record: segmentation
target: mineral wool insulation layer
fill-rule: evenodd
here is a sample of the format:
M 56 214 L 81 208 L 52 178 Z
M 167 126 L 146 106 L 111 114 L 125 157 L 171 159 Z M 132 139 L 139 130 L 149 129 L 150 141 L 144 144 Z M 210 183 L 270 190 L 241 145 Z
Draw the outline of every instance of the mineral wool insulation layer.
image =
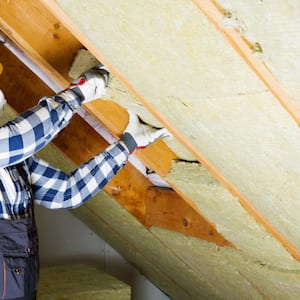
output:
M 272 262 L 277 261 L 277 264 L 292 268 L 298 268 L 297 264 L 282 246 L 260 225 L 244 210 L 237 199 L 233 196 L 213 178 L 201 164 L 180 162 L 174 164 L 170 173 L 167 177 L 168 182 L 177 187 L 185 196 L 194 201 L 204 215 L 217 226 L 218 231 L 223 234 L 225 238 L 233 243 L 236 247 L 253 256 L 258 258 L 262 261 Z M 145 121 L 154 126 L 159 126 L 159 124 L 151 115 L 124 86 L 116 77 L 111 76 L 109 84 L 104 97 L 113 101 L 137 113 Z M 87 50 L 82 49 L 78 51 L 69 72 L 71 77 L 75 78 L 88 69 L 100 62 Z M 165 141 L 172 148 L 181 159 L 192 159 L 175 139 Z M 272 249 L 271 254 L 265 249 Z
M 149 105 L 166 118 L 229 182 L 281 233 L 295 246 L 300 249 L 299 225 L 300 191 L 300 132 L 298 127 L 289 115 L 221 35 L 192 1 L 177 0 L 167 1 L 149 1 L 141 3 L 134 1 L 96 1 L 82 2 L 67 0 L 59 0 L 59 4 L 104 57 L 120 72 Z

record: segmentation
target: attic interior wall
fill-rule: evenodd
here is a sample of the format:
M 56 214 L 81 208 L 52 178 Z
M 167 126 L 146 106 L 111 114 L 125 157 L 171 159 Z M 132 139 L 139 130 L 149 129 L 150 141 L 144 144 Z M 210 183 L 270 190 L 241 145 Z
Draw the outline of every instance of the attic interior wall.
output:
M 276 235 L 283 235 L 293 247 L 300 249 L 298 221 L 299 217 L 299 191 L 300 134 L 298 126 L 258 78 L 192 1 L 177 0 L 170 2 L 150 1 L 140 6 L 136 1 L 117 2 L 93 1 L 88 5 L 68 0 L 59 0 L 59 4 L 71 18 L 76 25 L 99 51 L 127 80 L 144 100 L 177 129 L 187 142 L 195 147 L 195 154 L 200 161 L 212 164 L 221 175 L 220 180 L 238 193 L 239 197 L 245 200 L 262 215 L 267 224 L 277 231 Z M 90 17 L 82 19 L 82 14 Z M 110 34 L 113 26 L 114 35 Z M 120 45 L 123 45 L 120 56 Z M 80 17 L 76 11 L 81 11 Z
M 259 272 L 256 268 L 251 268 L 251 276 L 245 276 L 244 274 L 240 274 L 241 276 L 238 276 L 239 282 L 244 280 L 244 283 L 241 285 L 241 296 L 242 292 L 246 290 L 245 285 L 255 290 L 251 291 L 251 295 L 256 295 L 259 300 L 258 296 L 263 289 L 263 286 L 261 287 L 262 282 L 266 285 L 270 285 L 270 289 L 266 293 L 268 296 L 261 294 L 261 298 L 265 297 L 273 297 L 275 299 L 280 296 L 274 295 L 274 290 L 278 295 L 284 295 L 284 299 L 296 299 L 295 296 L 297 293 L 297 284 L 298 284 L 297 274 L 298 272 L 297 270 L 293 270 L 290 272 L 284 268 L 278 269 L 278 266 L 271 264 L 270 270 L 277 269 L 282 274 L 286 275 L 286 281 L 292 285 L 295 284 L 291 289 L 286 289 L 285 287 L 279 291 L 284 294 L 281 294 L 277 292 L 281 282 L 284 282 L 284 280 L 277 281 L 273 278 L 274 273 L 271 272 L 270 274 L 268 272 L 263 271 L 265 270 L 264 266 L 258 266 L 262 270 L 262 273 Z M 229 265 L 224 268 L 224 271 L 222 269 L 221 274 L 219 268 L 220 263 L 222 266 L 227 264 L 224 261 L 226 261 L 225 257 L 222 255 L 221 261 L 219 263 L 218 266 L 214 268 L 210 275 L 211 282 L 214 282 L 215 273 L 220 274 L 223 280 L 224 277 L 228 278 L 227 282 L 228 286 L 224 287 L 220 284 L 219 290 L 226 289 L 226 295 L 230 295 L 231 298 L 235 296 L 237 292 L 237 290 L 240 291 L 240 289 L 234 287 L 236 287 L 235 277 L 236 276 L 236 269 L 231 265 L 236 263 L 230 263 Z M 199 252 L 198 248 L 194 251 L 194 255 L 191 254 L 193 252 L 191 251 L 190 256 L 185 258 L 185 253 L 182 254 L 183 250 L 177 249 L 175 246 L 177 242 L 176 240 L 168 244 L 173 245 L 172 252 L 175 252 L 177 257 L 180 256 L 184 262 L 185 268 L 187 265 L 192 265 L 199 256 L 198 254 Z M 197 284 L 199 281 L 197 281 L 199 279 L 197 276 L 201 279 L 202 275 L 196 275 L 189 278 L 190 282 L 184 283 L 181 285 L 190 286 L 191 284 L 196 284 L 192 287 L 196 289 Z M 108 235 L 108 233 L 104 231 L 100 224 L 99 220 L 95 221 L 95 227 L 97 227 L 99 231 L 102 231 L 103 235 Z M 185 244 L 186 248 L 190 247 L 193 244 L 192 239 L 189 238 L 188 237 Z M 135 248 L 133 249 L 133 253 L 127 253 L 127 255 L 132 258 L 135 255 L 138 244 L 135 244 Z M 123 249 L 125 251 L 128 251 L 127 245 L 120 246 L 120 249 Z M 261 278 L 259 277 L 259 281 L 257 283 L 255 277 L 256 274 L 260 274 Z M 167 242 L 169 236 L 165 237 L 162 234 L 161 239 L 164 239 Z M 233 279 L 229 279 L 228 274 L 234 273 Z M 113 206 L 114 202 L 110 202 L 110 200 L 106 201 L 113 206 L 113 208 L 117 208 Z M 195 292 L 195 295 L 199 295 L 199 290 L 193 290 Z M 113 229 L 111 239 L 114 239 L 115 236 L 113 234 L 115 231 Z M 237 253 L 230 251 L 235 258 Z M 174 264 L 174 261 L 171 259 L 167 263 L 170 263 L 170 266 L 172 262 Z M 118 218 L 116 224 L 120 224 L 120 218 Z M 214 287 L 208 285 L 206 287 L 209 287 L 209 289 L 213 289 Z M 144 262 L 139 261 L 138 264 L 143 265 Z M 266 282 L 261 280 L 262 277 L 263 279 L 270 280 Z M 272 273 L 273 275 L 270 276 L 265 276 L 265 273 L 270 275 Z M 128 217 L 126 211 L 123 216 Z M 180 240 L 181 236 L 176 236 L 177 239 Z M 160 252 L 160 257 L 163 257 L 163 254 Z M 147 266 L 152 272 L 151 266 Z M 209 256 L 210 254 L 207 254 L 207 249 L 204 252 Z M 133 226 L 135 223 L 129 225 L 129 227 Z M 280 128 L 281 122 L 279 124 L 276 123 Z M 250 277 L 253 277 L 253 280 L 249 280 Z M 204 296 L 205 292 L 202 291 Z M 121 209 L 121 212 L 125 212 Z M 237 262 L 241 260 L 237 259 Z M 197 265 L 194 266 L 194 270 Z M 220 214 L 219 218 L 222 217 Z M 270 265 L 268 265 L 267 270 Z M 96 211 L 96 208 L 93 210 Z M 199 243 L 203 243 L 200 241 Z M 194 255 L 198 255 L 195 257 Z M 207 258 L 205 260 L 209 260 Z M 214 293 L 210 291 L 210 293 Z M 96 202 L 98 204 L 99 202 Z M 199 246 L 198 243 L 196 243 Z M 131 260 L 134 261 L 134 259 Z M 198 264 L 201 265 L 201 263 Z M 157 274 L 155 274 L 158 277 Z

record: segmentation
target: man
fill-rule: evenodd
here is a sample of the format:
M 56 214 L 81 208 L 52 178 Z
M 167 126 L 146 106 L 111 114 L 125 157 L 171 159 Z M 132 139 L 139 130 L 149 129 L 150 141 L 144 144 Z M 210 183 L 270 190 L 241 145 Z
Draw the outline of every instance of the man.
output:
M 127 162 L 129 154 L 133 153 L 137 148 L 143 148 L 158 139 L 169 135 L 165 129 L 158 130 L 140 123 L 137 116 L 130 113 L 129 123 L 121 139 L 71 173 L 67 174 L 33 155 L 51 140 L 52 140 L 59 131 L 66 126 L 78 107 L 82 104 L 100 97 L 103 93 L 108 82 L 109 74 L 106 68 L 101 64 L 85 73 L 72 83 L 67 89 L 52 97 L 43 98 L 38 105 L 22 114 L 14 120 L 0 127 L 0 295 L 1 299 L 36 299 L 36 294 L 38 279 L 38 239 L 34 217 L 34 202 L 51 209 L 72 208 L 79 206 L 96 194 Z M 4 107 L 5 101 L 4 96 L 0 92 L 0 109 Z

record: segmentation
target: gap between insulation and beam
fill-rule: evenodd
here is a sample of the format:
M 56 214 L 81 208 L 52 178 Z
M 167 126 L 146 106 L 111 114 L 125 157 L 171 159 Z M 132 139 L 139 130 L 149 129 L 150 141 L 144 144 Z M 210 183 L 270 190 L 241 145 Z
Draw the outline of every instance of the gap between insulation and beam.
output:
M 173 126 L 168 121 L 164 116 L 159 113 L 150 105 L 148 101 L 141 96 L 126 79 L 100 52 L 77 28 L 73 23 L 69 16 L 62 10 L 56 1 L 48 0 L 41 0 L 48 8 L 82 43 L 94 56 L 106 65 L 111 71 L 126 87 L 184 146 L 194 155 L 215 178 L 228 190 L 235 196 L 239 198 L 241 205 L 281 243 L 294 258 L 300 261 L 300 252 L 265 218 L 258 212 L 237 188 L 233 185 L 196 149 L 192 143 L 188 140 Z M 221 9 L 212 2 L 208 0 L 192 0 L 195 4 L 208 18 L 226 38 L 231 45 L 264 83 L 297 123 L 300 124 L 300 112 L 293 104 L 293 102 L 264 64 L 255 59 L 247 43 L 239 34 L 236 30 L 229 29 L 225 29 L 221 26 L 224 16 Z

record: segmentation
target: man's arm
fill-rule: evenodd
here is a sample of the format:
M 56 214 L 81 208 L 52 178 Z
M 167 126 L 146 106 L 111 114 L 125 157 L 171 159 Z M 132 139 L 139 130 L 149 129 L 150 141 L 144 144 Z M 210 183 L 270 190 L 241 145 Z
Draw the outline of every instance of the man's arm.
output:
M 52 97 L 46 97 L 41 100 L 38 105 L 28 110 L 21 114 L 15 119 L 0 127 L 0 167 L 5 167 L 19 162 L 34 154 L 53 139 L 69 122 L 72 117 L 81 104 L 85 103 L 98 98 L 103 95 L 108 82 L 109 73 L 105 67 L 100 64 L 83 74 L 70 85 L 67 89 Z
M 110 146 L 103 152 L 99 154 L 89 161 L 81 165 L 73 172 L 67 174 L 44 161 L 35 157 L 30 157 L 28 160 L 31 177 L 32 186 L 34 201 L 38 204 L 50 209 L 71 208 L 78 207 L 93 196 L 107 184 L 126 163 L 129 155 L 126 149 L 121 144 L 117 143 Z
M 138 117 L 130 112 L 129 124 L 119 142 L 110 146 L 103 152 L 97 155 L 87 163 L 83 164 L 75 171 L 67 174 L 43 161 L 33 157 L 28 159 L 34 198 L 37 203 L 51 209 L 66 208 L 73 208 L 79 206 L 93 196 L 107 184 L 127 162 L 129 154 L 140 148 L 144 148 L 159 139 L 170 135 L 166 129 L 156 129 L 150 126 L 140 123 Z
M 55 97 L 44 98 L 34 107 L 26 111 L 13 120 L 0 127 L 0 167 L 5 167 L 9 165 L 15 164 L 34 154 L 53 139 L 61 129 L 63 129 L 69 122 L 71 118 L 76 111 L 76 108 L 79 107 L 79 103 L 75 96 L 71 99 L 66 100 L 58 96 L 53 96 Z

